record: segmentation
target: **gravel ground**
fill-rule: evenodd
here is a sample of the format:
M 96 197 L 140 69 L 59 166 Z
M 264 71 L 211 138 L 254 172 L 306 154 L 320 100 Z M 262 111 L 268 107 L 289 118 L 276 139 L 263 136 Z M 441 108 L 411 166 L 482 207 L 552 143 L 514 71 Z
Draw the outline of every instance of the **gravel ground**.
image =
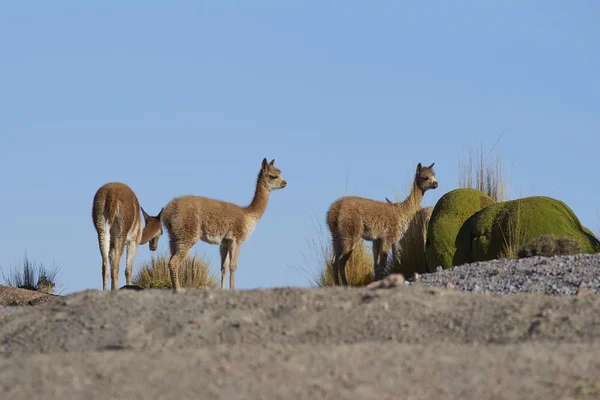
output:
M 0 314 L 0 397 L 14 400 L 35 398 L 56 399 L 394 399 L 600 399 L 600 295 L 598 295 L 598 255 L 479 263 L 421 276 L 419 282 L 388 289 L 350 288 L 289 288 L 242 290 L 188 290 L 183 293 L 156 290 L 107 292 L 87 291 L 56 298 L 43 305 L 16 307 Z M 455 289 L 428 286 L 446 286 L 449 281 Z
M 420 275 L 418 284 L 429 287 L 445 287 L 449 284 L 457 290 L 473 292 L 484 292 L 502 294 L 530 292 L 552 295 L 575 295 L 583 288 L 582 292 L 588 291 L 600 294 L 600 254 L 593 254 L 547 257 L 535 257 L 513 260 L 504 259 L 468 264 L 445 270 L 438 269 L 438 272 Z

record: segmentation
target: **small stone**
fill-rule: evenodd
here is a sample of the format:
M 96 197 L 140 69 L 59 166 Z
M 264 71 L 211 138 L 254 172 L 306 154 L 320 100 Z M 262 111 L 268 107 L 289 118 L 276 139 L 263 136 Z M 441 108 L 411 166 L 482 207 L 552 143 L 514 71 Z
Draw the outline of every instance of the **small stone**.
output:
M 577 292 L 577 296 L 583 296 L 592 295 L 596 294 L 594 290 L 588 288 L 582 287 L 580 287 Z
M 371 288 L 375 289 L 380 288 L 388 288 L 397 287 L 403 285 L 405 281 L 403 274 L 391 274 L 386 277 L 382 280 L 373 282 L 367 285 L 367 288 Z
M 455 287 L 455 285 L 448 281 L 445 286 L 446 289 L 454 289 Z
M 412 280 L 416 281 L 420 279 L 420 275 L 419 274 L 415 272 L 412 277 Z

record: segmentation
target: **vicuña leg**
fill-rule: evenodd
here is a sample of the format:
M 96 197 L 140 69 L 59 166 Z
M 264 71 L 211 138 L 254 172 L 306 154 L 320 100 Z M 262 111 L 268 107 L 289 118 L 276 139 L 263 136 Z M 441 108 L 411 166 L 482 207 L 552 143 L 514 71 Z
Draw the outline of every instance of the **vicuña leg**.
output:
M 345 268 L 347 263 L 351 256 L 356 244 L 353 240 L 345 240 L 342 249 L 342 253 L 339 259 L 339 266 L 338 266 L 341 279 L 342 286 L 346 286 L 348 285 L 346 277 L 346 270 Z
M 342 246 L 341 240 L 335 237 L 332 241 L 332 245 L 333 253 L 334 257 L 332 263 L 332 273 L 333 277 L 334 285 L 335 286 L 339 285 L 339 260 L 343 249 Z
M 373 255 L 373 272 L 374 280 L 378 280 L 380 265 L 380 254 L 382 246 L 382 242 L 378 239 L 373 241 L 372 251 Z
M 136 241 L 127 241 L 126 258 L 126 270 L 125 268 L 126 285 L 132 285 L 132 268 L 138 245 Z
M 117 237 L 111 235 L 111 249 L 109 253 L 109 257 L 111 266 L 111 291 L 118 290 L 119 268 L 120 261 L 124 250 L 125 242 L 123 238 Z
M 235 272 L 237 268 L 237 263 L 240 250 L 240 245 L 234 241 L 230 247 L 229 249 L 230 267 L 230 290 L 233 290 L 235 285 L 234 286 L 235 276 Z
M 225 282 L 226 276 L 231 264 L 230 248 L 232 243 L 230 240 L 223 240 L 220 245 L 221 267 L 221 288 L 224 289 L 225 287 Z
M 175 291 L 181 291 L 181 288 L 178 274 L 180 265 L 183 259 L 187 257 L 191 250 L 192 246 L 182 243 L 176 244 L 171 241 L 170 244 L 171 257 L 169 261 L 169 268 L 171 276 L 172 286 Z
M 386 241 L 382 242 L 380 247 L 379 256 L 378 268 L 376 272 L 375 280 L 379 280 L 383 279 L 383 277 L 387 263 L 388 253 L 389 255 L 390 244 Z
M 98 239 L 102 260 L 102 271 L 103 287 L 103 291 L 107 291 L 108 289 L 109 271 L 110 267 L 109 263 L 109 259 L 110 239 L 109 232 L 102 227 L 98 229 Z

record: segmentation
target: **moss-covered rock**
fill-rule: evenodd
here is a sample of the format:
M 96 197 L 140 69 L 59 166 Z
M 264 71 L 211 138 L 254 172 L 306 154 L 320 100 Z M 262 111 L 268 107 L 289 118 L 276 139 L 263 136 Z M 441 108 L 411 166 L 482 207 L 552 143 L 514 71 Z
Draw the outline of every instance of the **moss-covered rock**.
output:
M 458 241 L 459 232 L 465 221 L 473 215 L 488 206 L 494 204 L 494 200 L 478 189 L 462 188 L 447 192 L 435 205 L 429 222 L 425 254 L 429 271 L 433 273 L 438 265 L 445 268 L 469 262 L 471 257 L 470 248 L 460 245 L 461 251 L 457 251 L 457 243 L 469 241 L 469 236 Z
M 515 256 L 518 249 L 523 245 L 544 235 L 553 235 L 558 237 L 575 239 L 580 242 L 584 253 L 600 252 L 600 241 L 590 232 L 584 228 L 575 214 L 563 201 L 539 195 L 520 199 L 493 204 L 472 215 L 464 224 L 461 230 L 464 234 L 459 245 L 462 251 L 471 250 L 472 261 L 482 261 L 506 257 Z M 471 237 L 470 243 L 466 235 Z

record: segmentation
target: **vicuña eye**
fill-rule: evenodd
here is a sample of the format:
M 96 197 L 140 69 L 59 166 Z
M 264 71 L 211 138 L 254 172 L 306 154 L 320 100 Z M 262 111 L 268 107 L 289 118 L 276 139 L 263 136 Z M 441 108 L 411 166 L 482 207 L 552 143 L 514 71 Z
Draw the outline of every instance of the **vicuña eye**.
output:
M 429 176 L 428 178 L 427 176 L 423 178 L 425 181 L 429 180 Z
M 269 175 L 269 178 L 275 180 L 273 179 L 277 179 L 277 176 Z

